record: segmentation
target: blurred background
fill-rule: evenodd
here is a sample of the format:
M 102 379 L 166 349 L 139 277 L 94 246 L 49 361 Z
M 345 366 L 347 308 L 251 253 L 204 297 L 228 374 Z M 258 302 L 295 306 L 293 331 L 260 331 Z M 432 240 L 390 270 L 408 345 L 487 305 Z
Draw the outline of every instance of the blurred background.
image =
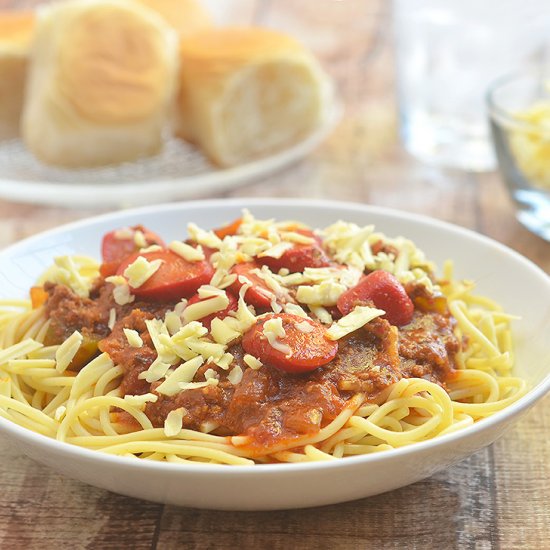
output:
M 194 187 L 190 184 L 177 184 L 181 162 L 165 158 L 139 173 L 108 173 L 109 186 L 143 184 L 150 185 L 145 194 L 125 193 L 125 198 L 98 204 L 99 210 L 127 207 L 137 203 L 218 196 L 286 196 L 328 198 L 363 202 L 415 211 L 471 227 L 518 248 L 529 238 L 515 223 L 515 213 L 524 209 L 513 192 L 518 174 L 517 162 L 502 165 L 499 174 L 489 122 L 487 94 L 499 77 L 519 71 L 534 71 L 536 83 L 509 108 L 513 115 L 526 110 L 549 91 L 544 79 L 549 62 L 550 3 L 545 0 L 464 0 L 300 0 L 203 0 L 203 4 L 220 25 L 257 25 L 277 29 L 296 37 L 314 53 L 335 83 L 337 105 L 343 106 L 343 113 L 318 144 L 275 173 L 231 180 L 229 184 Z M 76 173 L 54 170 L 29 160 L 19 147 L 0 145 L 0 196 L 14 200 L 33 215 L 32 225 L 14 229 L 8 221 L 13 212 L 9 202 L 0 204 L 1 222 L 10 227 L 1 240 L 4 245 L 18 236 L 93 212 L 88 207 L 107 186 L 93 184 L 95 177 L 99 182 L 105 175 L 99 172 Z M 541 215 L 550 224 L 548 190 L 539 181 L 535 183 Z M 30 9 L 41 3 L 30 0 L 2 1 L 2 9 Z M 544 147 L 536 152 L 543 160 L 550 155 L 547 132 L 539 137 Z M 167 189 L 153 184 L 158 175 L 173 180 Z M 217 168 L 200 164 L 196 173 L 219 172 Z M 502 141 L 502 156 L 509 156 L 509 143 Z M 41 202 L 49 207 L 22 206 L 24 202 Z M 550 229 L 537 227 L 533 230 L 548 237 Z M 542 126 L 547 128 L 550 115 L 542 113 Z M 72 207 L 66 211 L 55 207 L 56 202 Z M 48 185 L 38 188 L 42 176 Z M 55 186 L 57 177 L 64 187 Z

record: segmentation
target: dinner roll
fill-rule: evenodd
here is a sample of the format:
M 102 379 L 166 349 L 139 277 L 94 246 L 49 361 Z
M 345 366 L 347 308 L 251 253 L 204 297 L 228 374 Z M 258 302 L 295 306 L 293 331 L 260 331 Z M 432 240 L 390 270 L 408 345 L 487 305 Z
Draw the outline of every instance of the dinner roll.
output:
M 179 114 L 176 131 L 178 135 L 197 144 L 216 163 L 222 166 L 232 166 L 258 158 L 291 146 L 312 132 L 322 123 L 330 96 L 328 80 L 317 61 L 299 42 L 282 33 L 260 28 L 215 28 L 197 33 L 180 43 L 180 90 L 178 100 Z
M 205 9 L 199 0 L 136 0 L 141 4 L 146 6 L 155 11 L 183 38 L 187 37 L 198 31 L 211 27 L 213 24 L 211 16 Z
M 20 118 L 22 109 L 27 66 L 34 22 L 34 15 L 30 12 L 0 12 L 0 139 L 6 139 L 16 137 L 19 133 Z
M 43 162 L 66 167 L 91 167 L 129 161 L 156 153 L 161 149 L 163 132 L 173 96 L 177 66 L 177 38 L 173 30 L 154 12 L 133 2 L 121 0 L 77 0 L 50 5 L 42 11 L 37 22 L 22 123 L 22 135 L 29 149 Z

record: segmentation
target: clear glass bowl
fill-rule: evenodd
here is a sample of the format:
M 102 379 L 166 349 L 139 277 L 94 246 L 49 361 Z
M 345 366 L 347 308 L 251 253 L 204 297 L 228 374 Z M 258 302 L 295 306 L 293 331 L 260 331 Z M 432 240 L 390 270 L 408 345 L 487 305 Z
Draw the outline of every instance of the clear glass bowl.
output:
M 489 115 L 496 152 L 501 173 L 510 194 L 517 207 L 517 218 L 526 228 L 550 242 L 550 75 L 542 71 L 530 71 L 512 74 L 497 80 L 490 89 L 487 96 Z

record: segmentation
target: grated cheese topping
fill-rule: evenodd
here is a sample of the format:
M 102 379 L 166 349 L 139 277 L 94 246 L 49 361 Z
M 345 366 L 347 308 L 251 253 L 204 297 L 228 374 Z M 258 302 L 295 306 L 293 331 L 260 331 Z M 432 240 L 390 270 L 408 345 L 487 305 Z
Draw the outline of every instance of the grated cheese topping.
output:
M 150 262 L 142 256 L 138 256 L 124 271 L 124 276 L 127 278 L 129 286 L 133 288 L 137 288 L 143 285 L 160 267 L 163 262 L 161 259 L 157 259 Z
M 314 327 L 307 321 L 305 320 L 295 324 L 295 326 L 300 332 L 305 333 L 310 333 L 314 331 Z
M 249 354 L 245 354 L 243 358 L 244 363 L 250 368 L 254 370 L 257 370 L 263 366 L 263 363 L 257 358 Z
M 176 334 L 180 330 L 182 326 L 182 321 L 181 316 L 174 311 L 166 311 L 164 322 L 169 334 L 172 335 Z
M 139 229 L 134 231 L 133 238 L 135 244 L 139 249 L 144 248 L 148 246 L 148 243 L 143 232 Z
M 141 253 L 145 253 L 156 252 L 163 250 L 163 247 L 159 245 L 153 244 L 139 249 L 140 254 Z
M 136 297 L 132 295 L 127 281 L 124 277 L 120 276 L 110 276 L 105 279 L 105 281 L 114 285 L 113 292 L 113 297 L 116 304 L 121 305 L 125 305 L 134 301 Z
M 150 402 L 153 403 L 158 400 L 158 396 L 152 393 L 146 393 L 148 394 L 136 395 L 125 395 L 123 399 L 131 405 L 136 407 L 140 409 L 144 409 L 146 404 Z
M 173 252 L 184 259 L 189 262 L 195 262 L 204 260 L 205 256 L 202 248 L 199 244 L 196 248 L 181 241 L 173 241 L 169 244 L 168 248 Z
M 189 305 L 186 299 L 178 303 L 160 319 L 146 321 L 146 326 L 157 355 L 150 367 L 138 377 L 156 385 L 155 391 L 162 395 L 174 395 L 180 391 L 218 384 L 220 376 L 214 367 L 205 371 L 204 380 L 193 381 L 198 369 L 205 364 L 224 369 L 231 384 L 240 384 L 244 371 L 228 350 L 228 346 L 239 339 L 257 320 L 256 310 L 245 301 L 246 291 L 254 285 L 244 276 L 239 276 L 240 288 L 236 310 L 221 319 L 215 316 L 208 330 L 199 320 L 227 309 L 230 300 L 225 290 L 237 280 L 237 275 L 230 272 L 234 265 L 264 257 L 278 258 L 296 245 L 315 243 L 315 238 L 298 232 L 306 226 L 293 222 L 276 222 L 272 219 L 260 220 L 245 210 L 236 233 L 220 239 L 214 232 L 204 230 L 193 223 L 188 224 L 189 237 L 197 244 L 192 246 L 182 241 L 172 241 L 168 249 L 189 262 L 205 260 L 204 247 L 215 250 L 209 259 L 216 270 L 209 283 L 198 288 L 199 301 Z M 305 268 L 303 272 L 291 273 L 285 267 L 275 274 L 265 265 L 250 272 L 260 278 L 272 294 L 269 308 L 276 313 L 283 311 L 305 319 L 295 324 L 296 329 L 306 334 L 315 330 L 307 319 L 315 318 L 328 327 L 327 337 L 336 340 L 360 328 L 385 311 L 360 305 L 335 323 L 328 309 L 336 305 L 341 294 L 358 283 L 365 270 L 383 269 L 395 275 L 402 283 L 417 282 L 432 290 L 438 290 L 431 277 L 432 266 L 413 242 L 401 237 L 390 239 L 375 231 L 372 225 L 363 226 L 339 221 L 322 231 L 324 249 L 342 265 L 317 268 Z M 124 276 L 107 277 L 106 281 L 114 285 L 113 294 L 116 304 L 123 305 L 134 301 L 132 289 L 143 285 L 160 267 L 162 260 L 150 261 L 140 255 L 124 272 Z M 56 265 L 57 276 L 83 295 L 90 291 L 93 269 L 59 258 Z M 270 346 L 287 356 L 292 355 L 292 348 L 282 341 L 286 335 L 281 318 L 266 320 L 262 330 Z M 142 231 L 125 228 L 117 232 L 117 238 L 133 239 L 137 246 L 153 251 L 157 245 L 148 246 Z M 125 335 L 131 347 L 142 347 L 143 341 L 136 331 L 124 328 Z M 262 368 L 261 360 L 245 353 L 242 364 L 252 369 Z M 116 323 L 116 312 L 113 307 L 109 316 L 110 328 Z
M 219 375 L 214 369 L 210 368 L 204 372 L 205 381 L 213 378 L 218 379 L 219 379 Z
M 61 373 L 65 371 L 78 352 L 82 343 L 83 338 L 80 332 L 74 331 L 69 338 L 68 338 L 60 345 L 55 354 L 56 366 L 56 370 Z
M 194 382 L 184 383 L 186 382 L 179 383 L 180 390 L 198 389 L 203 388 L 209 386 L 217 386 L 219 382 L 218 379 L 211 378 L 204 382 Z
M 338 299 L 347 288 L 341 283 L 330 280 L 326 280 L 317 285 L 303 286 L 299 286 L 297 290 L 296 297 L 299 302 L 310 305 L 323 306 L 323 307 L 336 305 Z
M 239 365 L 235 365 L 231 371 L 230 372 L 227 378 L 233 385 L 236 385 L 240 383 L 242 379 L 243 375 L 243 371 L 241 367 Z
M 85 298 L 89 297 L 89 292 L 95 280 L 99 275 L 99 264 L 93 259 L 83 256 L 59 256 L 54 259 L 54 264 L 47 269 L 38 280 L 38 284 L 43 284 L 46 282 L 50 282 L 63 285 L 68 287 L 80 297 Z
M 216 317 L 212 320 L 211 325 L 210 333 L 215 342 L 219 344 L 226 345 L 240 337 L 241 334 L 240 331 L 234 329 L 229 326 L 229 323 L 222 319 Z
M 164 432 L 167 437 L 172 437 L 178 435 L 182 428 L 183 418 L 187 412 L 182 406 L 169 412 L 165 420 L 164 425 Z
M 145 379 L 149 383 L 155 382 L 162 379 L 167 374 L 172 364 L 161 361 L 158 356 L 148 369 L 138 375 L 138 379 Z
M 367 306 L 356 306 L 354 310 L 331 325 L 331 326 L 327 331 L 327 337 L 332 340 L 337 340 L 360 328 L 377 317 L 385 314 L 385 311 Z
M 405 283 L 413 280 L 427 286 L 430 291 L 433 285 L 428 275 L 434 271 L 434 265 L 427 260 L 423 252 L 411 241 L 402 237 L 391 239 L 380 233 L 374 232 L 374 226 L 370 225 L 361 227 L 353 223 L 338 221 L 325 229 L 322 233 L 324 237 L 324 245 L 334 258 L 339 262 L 362 271 L 382 269 L 391 273 L 401 282 Z M 372 247 L 378 243 L 382 244 L 381 250 L 374 254 Z
M 112 331 L 116 322 L 116 312 L 115 308 L 110 308 L 109 312 L 108 327 L 108 328 Z
M 187 322 L 196 321 L 215 313 L 226 309 L 229 304 L 229 299 L 225 291 L 221 291 L 221 293 L 217 295 L 204 300 L 199 301 L 187 306 L 183 313 L 183 319 Z
M 114 231 L 114 235 L 115 239 L 120 240 L 130 240 L 134 238 L 134 230 L 129 227 L 125 227 Z
M 181 388 L 180 383 L 190 383 L 195 375 L 197 371 L 204 362 L 203 357 L 196 357 L 185 362 L 179 366 L 167 376 L 165 380 L 156 389 L 157 392 L 168 396 L 172 396 L 179 392 Z
M 268 320 L 264 323 L 262 332 L 267 339 L 270 345 L 276 350 L 288 356 L 292 354 L 292 349 L 286 344 L 279 341 L 279 338 L 284 338 L 286 335 L 281 318 L 274 318 Z
M 143 345 L 143 341 L 139 334 L 136 330 L 125 328 L 122 329 L 130 346 L 134 348 L 141 348 Z

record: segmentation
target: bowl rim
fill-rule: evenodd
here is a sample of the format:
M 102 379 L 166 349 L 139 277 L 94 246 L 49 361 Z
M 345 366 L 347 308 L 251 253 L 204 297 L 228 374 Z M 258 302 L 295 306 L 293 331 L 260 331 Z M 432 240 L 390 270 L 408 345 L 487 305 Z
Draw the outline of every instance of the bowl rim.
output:
M 527 132 L 532 132 L 544 136 L 548 134 L 548 130 L 536 124 L 518 118 L 514 112 L 504 108 L 498 104 L 495 95 L 502 87 L 519 80 L 529 78 L 539 82 L 540 86 L 546 86 L 549 94 L 548 101 L 550 105 L 550 75 L 547 70 L 540 68 L 531 68 L 529 69 L 517 70 L 500 76 L 491 83 L 485 95 L 485 100 L 488 110 L 489 116 L 501 125 L 503 121 L 506 125 L 507 129 L 513 128 Z
M 97 462 L 118 467 L 149 470 L 167 474 L 182 474 L 189 471 L 195 475 L 220 476 L 279 475 L 284 472 L 292 473 L 363 466 L 382 460 L 398 460 L 411 454 L 456 443 L 492 428 L 526 411 L 550 391 L 550 372 L 517 401 L 502 410 L 467 427 L 438 437 L 406 446 L 371 454 L 346 457 L 342 460 L 296 463 L 239 465 L 187 464 L 148 461 L 109 454 L 56 440 L 23 427 L 0 416 L 0 431 L 38 447 L 46 446 L 53 454 L 63 453 L 67 458 L 75 457 L 86 461 Z M 341 211 L 344 216 L 345 211 L 386 216 L 394 219 L 399 218 L 413 223 L 446 230 L 464 237 L 478 241 L 510 256 L 544 281 L 550 292 L 550 277 L 538 266 L 514 250 L 495 240 L 469 229 L 424 215 L 380 206 L 322 199 L 270 198 L 240 197 L 176 202 L 129 209 L 88 217 L 35 234 L 0 250 L 0 266 L 6 257 L 20 249 L 48 237 L 122 217 L 146 214 L 158 215 L 171 210 L 190 210 L 208 207 L 217 208 L 253 208 L 257 206 L 300 206 L 307 209 L 329 208 Z

